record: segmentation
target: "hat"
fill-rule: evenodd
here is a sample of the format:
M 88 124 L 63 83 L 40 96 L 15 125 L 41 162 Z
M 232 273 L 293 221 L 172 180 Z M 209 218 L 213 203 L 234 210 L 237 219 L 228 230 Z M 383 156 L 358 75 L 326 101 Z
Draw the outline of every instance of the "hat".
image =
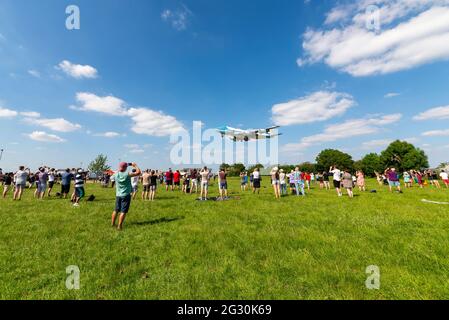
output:
M 119 165 L 119 171 L 122 172 L 126 171 L 128 167 L 128 164 L 125 162 L 121 162 Z
M 80 169 L 76 172 L 81 173 L 84 171 L 81 169 Z

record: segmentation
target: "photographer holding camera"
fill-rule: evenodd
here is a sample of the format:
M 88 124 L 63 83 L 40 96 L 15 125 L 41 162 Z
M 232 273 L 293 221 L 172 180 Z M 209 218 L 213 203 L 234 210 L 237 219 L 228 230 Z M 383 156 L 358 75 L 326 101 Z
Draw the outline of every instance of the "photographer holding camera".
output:
M 131 201 L 132 186 L 131 182 L 131 178 L 141 176 L 141 171 L 139 167 L 138 167 L 136 163 L 129 163 L 121 162 L 119 165 L 119 170 L 113 176 L 116 182 L 116 200 L 115 209 L 112 215 L 112 226 L 115 227 L 116 223 L 117 214 L 119 214 L 119 222 L 117 228 L 119 231 L 122 230 L 123 223 L 128 212 L 130 207 Z M 128 166 L 134 167 L 135 172 L 127 172 Z

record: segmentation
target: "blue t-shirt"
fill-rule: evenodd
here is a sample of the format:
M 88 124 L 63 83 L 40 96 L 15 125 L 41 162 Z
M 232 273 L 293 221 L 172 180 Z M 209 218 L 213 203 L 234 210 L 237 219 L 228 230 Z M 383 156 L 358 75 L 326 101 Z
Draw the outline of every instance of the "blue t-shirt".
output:
M 70 185 L 72 178 L 72 174 L 70 173 L 64 172 L 61 177 L 61 184 L 64 185 Z

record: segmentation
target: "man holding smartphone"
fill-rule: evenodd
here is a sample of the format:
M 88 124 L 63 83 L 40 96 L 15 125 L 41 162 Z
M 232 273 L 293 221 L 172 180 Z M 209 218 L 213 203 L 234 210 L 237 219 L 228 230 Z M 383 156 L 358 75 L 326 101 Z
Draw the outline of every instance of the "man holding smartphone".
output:
M 132 186 L 131 182 L 131 178 L 141 176 L 141 171 L 139 167 L 138 167 L 136 163 L 129 163 L 121 162 L 119 165 L 119 169 L 114 175 L 116 183 L 116 200 L 115 209 L 112 215 L 112 226 L 115 227 L 117 215 L 119 215 L 119 222 L 116 230 L 122 231 L 123 223 L 128 212 L 130 207 L 131 201 Z M 128 166 L 134 167 L 135 172 L 127 172 Z

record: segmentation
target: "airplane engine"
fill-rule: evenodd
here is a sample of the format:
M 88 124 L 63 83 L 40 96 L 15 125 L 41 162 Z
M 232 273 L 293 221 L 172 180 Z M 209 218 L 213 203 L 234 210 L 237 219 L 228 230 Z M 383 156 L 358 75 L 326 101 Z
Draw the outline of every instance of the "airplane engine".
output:
M 249 137 L 247 136 L 245 136 L 244 139 L 245 142 L 248 142 L 249 141 Z

